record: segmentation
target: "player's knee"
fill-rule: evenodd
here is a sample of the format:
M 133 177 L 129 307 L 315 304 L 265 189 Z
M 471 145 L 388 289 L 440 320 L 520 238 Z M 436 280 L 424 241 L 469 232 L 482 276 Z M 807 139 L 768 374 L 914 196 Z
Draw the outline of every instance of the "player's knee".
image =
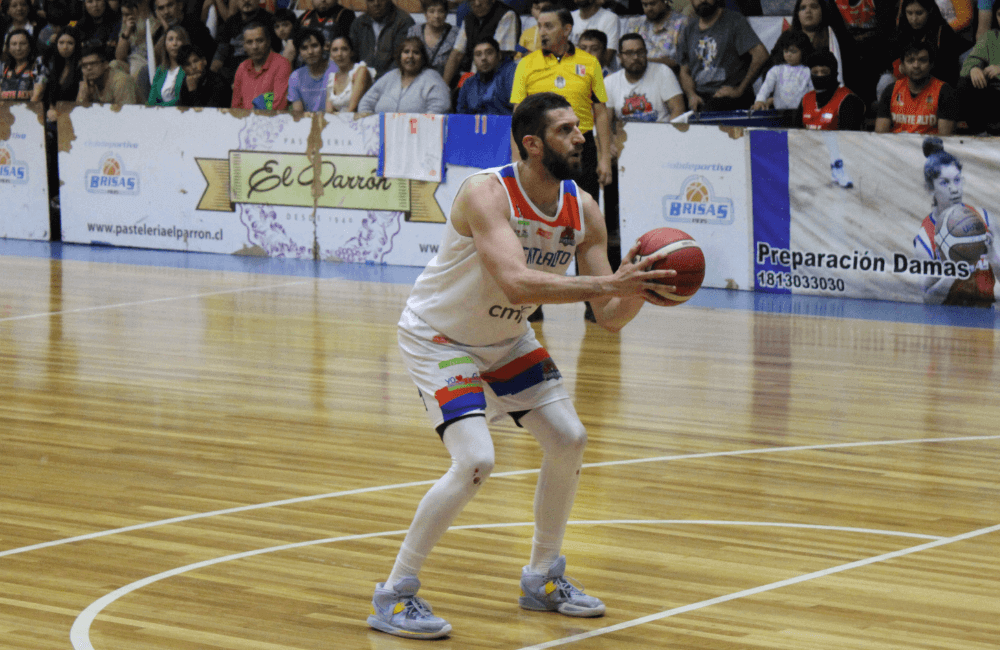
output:
M 491 474 L 494 468 L 494 454 L 492 449 L 480 449 L 468 454 L 457 463 L 456 471 L 471 482 L 470 485 L 474 487 L 481 485 Z
M 578 422 L 566 428 L 562 433 L 560 444 L 564 451 L 569 452 L 576 452 L 582 454 L 587 444 L 587 433 L 585 428 L 582 423 Z

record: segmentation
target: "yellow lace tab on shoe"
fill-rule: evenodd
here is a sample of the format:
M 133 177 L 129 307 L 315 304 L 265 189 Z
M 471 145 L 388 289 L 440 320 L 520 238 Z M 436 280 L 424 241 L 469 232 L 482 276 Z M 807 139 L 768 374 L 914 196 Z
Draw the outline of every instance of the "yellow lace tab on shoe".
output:
M 395 606 L 393 610 L 393 614 L 398 614 L 404 611 L 405 607 L 405 606 L 402 602 L 398 602 Z
M 555 583 L 551 581 L 550 581 L 546 583 L 545 588 L 545 592 L 547 596 L 557 589 L 557 587 Z

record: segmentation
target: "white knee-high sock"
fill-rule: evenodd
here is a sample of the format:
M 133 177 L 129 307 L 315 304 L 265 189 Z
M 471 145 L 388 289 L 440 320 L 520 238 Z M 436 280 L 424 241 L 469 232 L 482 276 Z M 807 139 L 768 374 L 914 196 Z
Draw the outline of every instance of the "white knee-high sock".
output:
M 443 441 L 452 458 L 452 464 L 449 469 L 429 490 L 421 500 L 386 583 L 390 587 L 395 585 L 402 577 L 417 576 L 427 556 L 468 502 L 473 498 L 492 471 L 494 464 L 494 451 L 491 437 L 483 417 L 471 417 L 452 423 L 445 429 Z
M 839 140 L 836 131 L 822 131 L 823 136 L 829 155 L 831 165 L 842 159 L 839 147 Z
M 585 430 L 570 400 L 566 399 L 533 410 L 524 416 L 520 422 L 533 434 L 543 450 L 543 461 L 536 489 L 534 504 L 535 527 L 529 571 L 544 574 L 560 555 L 563 538 L 576 492 L 587 438 Z

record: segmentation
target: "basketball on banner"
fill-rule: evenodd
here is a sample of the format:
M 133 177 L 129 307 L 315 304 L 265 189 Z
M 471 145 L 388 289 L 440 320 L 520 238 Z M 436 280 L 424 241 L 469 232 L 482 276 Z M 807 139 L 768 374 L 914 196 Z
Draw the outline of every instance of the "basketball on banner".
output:
M 958 262 L 962 261 L 974 263 L 988 251 L 986 242 L 988 229 L 985 221 L 978 211 L 966 204 L 959 204 L 949 207 L 938 220 L 935 240 L 943 259 Z

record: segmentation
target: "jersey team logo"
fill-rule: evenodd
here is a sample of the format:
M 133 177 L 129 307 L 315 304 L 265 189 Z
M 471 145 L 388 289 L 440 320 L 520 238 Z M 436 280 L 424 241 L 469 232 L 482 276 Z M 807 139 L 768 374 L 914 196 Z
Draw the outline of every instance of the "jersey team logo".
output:
M 85 175 L 86 190 L 91 193 L 139 195 L 139 175 L 134 172 L 130 172 L 125 169 L 122 161 L 114 154 L 109 152 L 103 156 L 97 170 L 88 170 Z
M 20 161 L 16 160 L 14 153 L 7 145 L 0 144 L 0 183 L 17 184 L 25 184 L 28 182 L 29 170 L 27 165 Z
M 662 198 L 663 218 L 669 222 L 699 223 L 725 225 L 731 224 L 734 219 L 733 201 L 728 198 L 716 197 L 714 189 L 708 179 L 700 175 L 693 175 L 683 181 L 680 194 L 676 196 L 668 195 Z

